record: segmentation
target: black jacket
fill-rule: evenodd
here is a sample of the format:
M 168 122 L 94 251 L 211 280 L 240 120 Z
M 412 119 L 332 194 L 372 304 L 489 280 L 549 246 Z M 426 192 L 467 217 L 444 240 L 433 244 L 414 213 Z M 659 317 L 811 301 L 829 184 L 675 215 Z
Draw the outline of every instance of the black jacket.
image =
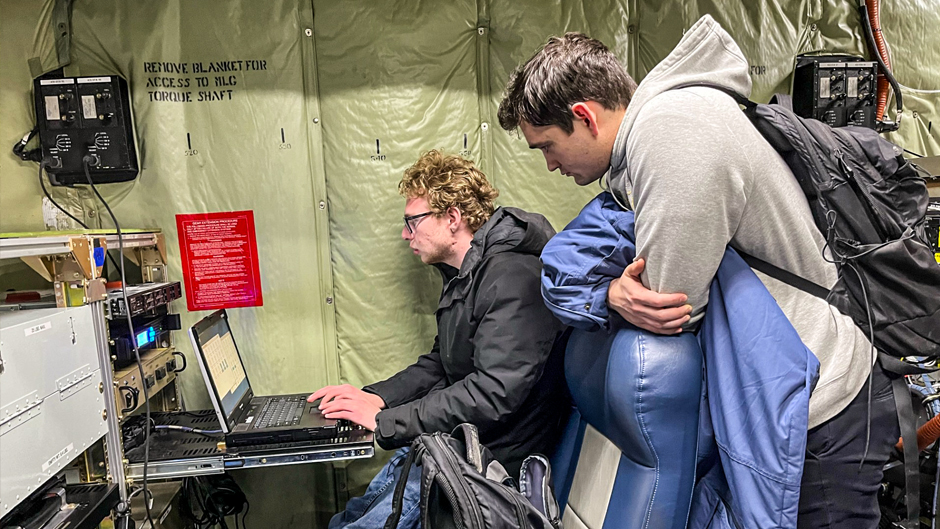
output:
M 460 423 L 471 422 L 479 429 L 481 440 L 514 476 L 523 458 L 534 452 L 550 453 L 570 406 L 563 371 L 564 340 L 560 339 L 563 326 L 544 305 L 540 290 L 540 251 L 555 232 L 543 216 L 505 207 L 497 210 L 475 235 L 459 271 L 447 265 L 439 266 L 445 281 L 437 313 L 438 336 L 431 351 L 390 379 L 363 388 L 382 397 L 388 407 L 377 415 L 376 440 L 386 450 L 406 445 L 421 433 L 449 432 Z

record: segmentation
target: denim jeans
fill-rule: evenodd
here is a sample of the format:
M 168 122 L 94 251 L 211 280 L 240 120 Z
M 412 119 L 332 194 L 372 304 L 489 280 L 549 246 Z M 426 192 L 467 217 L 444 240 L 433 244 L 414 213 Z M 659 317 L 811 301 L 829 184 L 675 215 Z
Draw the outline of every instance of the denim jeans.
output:
M 334 515 L 329 524 L 329 529 L 382 529 L 391 513 L 393 496 L 401 469 L 410 448 L 400 448 L 371 482 L 363 496 L 349 500 L 344 511 Z M 402 514 L 397 529 L 415 529 L 419 526 L 420 516 L 420 488 L 421 470 L 419 464 L 414 464 L 407 477 L 407 483 L 402 505 Z

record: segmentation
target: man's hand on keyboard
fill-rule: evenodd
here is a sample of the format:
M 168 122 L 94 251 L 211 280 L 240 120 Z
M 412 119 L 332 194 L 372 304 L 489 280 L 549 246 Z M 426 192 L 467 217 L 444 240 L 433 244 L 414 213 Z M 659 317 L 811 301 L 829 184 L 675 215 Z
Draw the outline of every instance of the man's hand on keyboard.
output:
M 357 398 L 334 398 L 327 403 L 325 397 L 319 407 L 326 418 L 331 419 L 345 419 L 360 425 L 369 430 L 374 431 L 376 427 L 376 416 L 382 410 L 377 406 L 368 400 Z
M 349 384 L 340 385 L 327 386 L 316 391 L 307 398 L 307 402 L 313 402 L 320 399 L 319 409 L 325 412 L 325 405 L 335 400 L 346 399 L 360 400 L 368 403 L 380 410 L 385 408 L 386 404 L 382 398 L 378 395 L 366 392 Z

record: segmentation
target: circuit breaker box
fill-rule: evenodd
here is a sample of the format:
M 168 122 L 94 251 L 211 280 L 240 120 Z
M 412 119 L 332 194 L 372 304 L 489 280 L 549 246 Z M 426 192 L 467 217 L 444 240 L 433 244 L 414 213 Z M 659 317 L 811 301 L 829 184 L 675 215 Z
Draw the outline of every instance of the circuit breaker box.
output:
M 114 398 L 108 381 L 108 392 L 102 382 L 92 310 L 101 310 L 99 306 L 86 305 L 81 307 L 0 312 L 0 518 L 7 513 L 109 431 L 104 398 Z
M 806 56 L 798 56 L 793 81 L 793 109 L 796 114 L 803 117 L 816 119 L 834 127 L 851 125 L 874 128 L 875 124 L 877 69 L 876 62 L 845 56 Z
M 57 79 L 35 79 L 34 86 L 37 124 L 43 157 L 47 162 L 46 170 L 53 185 L 88 184 L 82 157 L 92 154 L 94 161 L 88 171 L 95 184 L 131 181 L 138 175 L 138 161 L 132 125 L 129 90 L 125 80 L 117 76 L 101 76 Z

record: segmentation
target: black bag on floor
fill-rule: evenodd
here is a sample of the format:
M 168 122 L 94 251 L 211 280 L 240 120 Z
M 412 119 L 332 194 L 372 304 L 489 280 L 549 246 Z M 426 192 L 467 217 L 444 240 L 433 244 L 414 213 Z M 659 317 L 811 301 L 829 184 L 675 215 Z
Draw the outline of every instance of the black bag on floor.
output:
M 450 434 L 441 433 L 423 434 L 412 442 L 411 449 L 403 465 L 393 498 L 393 510 L 386 522 L 385 529 L 396 529 L 402 513 L 402 503 L 409 471 L 416 462 L 421 465 L 421 488 L 420 501 L 421 525 L 423 529 L 448 529 L 452 528 L 481 529 L 562 529 L 559 510 L 551 488 L 550 466 L 546 458 L 540 455 L 529 456 L 522 464 L 519 490 L 515 488 L 505 469 L 479 441 L 476 427 L 470 424 L 461 424 Z

